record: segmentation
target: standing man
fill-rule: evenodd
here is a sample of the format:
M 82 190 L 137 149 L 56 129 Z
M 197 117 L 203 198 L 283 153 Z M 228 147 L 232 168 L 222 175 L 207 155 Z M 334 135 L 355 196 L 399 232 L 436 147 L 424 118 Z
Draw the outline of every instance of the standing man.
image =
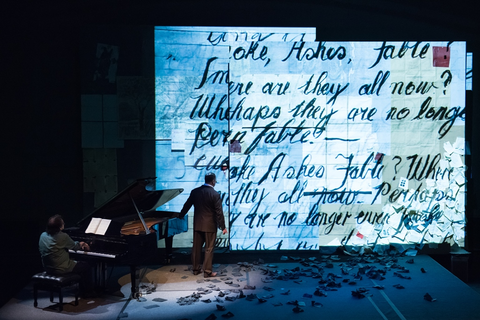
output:
M 193 274 L 196 275 L 201 272 L 201 262 L 202 248 L 205 243 L 205 253 L 203 267 L 204 277 L 214 277 L 218 274 L 212 271 L 213 255 L 217 230 L 218 227 L 225 235 L 227 233 L 223 213 L 222 205 L 219 193 L 214 188 L 216 181 L 216 177 L 214 173 L 209 173 L 205 175 L 205 184 L 193 190 L 184 205 L 180 213 L 180 218 L 183 218 L 192 206 L 194 206 L 194 218 L 193 247 L 191 256 L 193 268 Z

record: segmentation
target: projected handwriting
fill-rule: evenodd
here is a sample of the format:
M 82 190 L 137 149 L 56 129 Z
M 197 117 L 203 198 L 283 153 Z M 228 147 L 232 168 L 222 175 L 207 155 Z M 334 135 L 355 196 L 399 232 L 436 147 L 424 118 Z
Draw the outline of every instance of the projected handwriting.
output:
M 406 107 L 402 108 L 403 109 L 398 110 L 398 108 L 392 106 L 388 112 L 387 110 L 387 115 L 385 119 L 388 120 L 402 120 L 406 118 L 410 113 L 410 109 Z
M 277 228 L 289 226 L 293 224 L 296 221 L 298 214 L 294 212 L 294 213 L 289 214 L 288 212 L 284 211 L 283 212 L 276 216 L 274 219 L 275 220 L 280 217 Z
M 352 165 L 353 160 L 355 155 L 351 154 L 347 157 L 339 153 L 336 158 L 342 157 L 348 160 L 348 166 L 336 168 L 340 171 L 344 170 L 344 176 L 341 185 L 337 188 L 339 189 L 343 187 L 348 179 L 352 179 L 352 180 L 369 178 L 374 179 L 379 179 L 384 167 L 382 163 L 383 158 L 381 158 L 377 161 L 374 161 L 375 157 L 375 153 L 373 151 L 365 160 L 362 166 L 360 167 L 357 165 Z M 374 163 L 374 167 L 370 168 L 368 167 Z
M 211 71 L 211 66 L 214 61 L 218 59 L 218 57 L 212 57 L 207 60 L 206 65 L 202 74 L 202 77 L 198 86 L 193 89 L 198 90 L 202 88 L 206 85 L 221 84 L 228 84 L 228 93 L 231 95 L 235 93 L 239 95 L 243 94 L 248 95 L 253 83 L 250 81 L 245 84 L 241 83 L 236 83 L 229 80 L 229 72 L 224 70 L 220 70 L 216 71 L 215 70 Z M 227 95 L 223 95 L 222 99 L 226 99 Z
M 230 211 L 229 218 L 229 225 L 232 226 L 233 226 L 235 222 L 242 214 L 242 212 L 237 212 L 234 207 L 231 208 L 234 208 Z
M 383 86 L 389 77 L 390 75 L 390 71 L 386 71 L 384 74 L 384 72 L 380 70 L 377 74 L 375 79 L 374 79 L 373 83 L 369 84 L 365 84 L 360 87 L 358 93 L 360 95 L 371 95 L 375 94 L 378 96 L 380 95 L 380 91 Z
M 305 33 L 298 34 L 294 34 L 286 33 L 282 36 L 282 41 L 288 42 L 297 41 L 304 41 L 304 39 L 306 35 Z
M 237 32 L 231 31 L 233 32 L 211 32 L 207 38 L 207 40 L 211 45 L 216 46 L 221 42 L 223 43 L 227 42 L 232 41 L 229 35 L 232 35 L 233 41 L 258 41 L 260 42 L 266 40 L 275 35 L 275 33 L 269 33 L 265 34 L 256 32 L 247 32 L 245 31 L 241 32 Z M 285 34 L 283 38 L 287 37 Z
M 264 46 L 263 45 L 261 49 L 259 49 L 259 43 L 257 42 L 251 42 L 249 47 L 250 48 L 246 49 L 242 47 L 241 46 L 236 48 L 233 52 L 232 56 L 234 60 L 240 60 L 244 59 L 246 60 L 250 59 L 254 61 L 259 60 L 261 60 L 265 62 L 265 66 L 269 65 L 270 60 L 267 56 L 268 51 L 268 47 Z
M 228 138 L 232 136 L 234 130 L 221 130 L 213 129 L 208 122 L 201 122 L 195 131 L 195 136 L 193 144 L 189 154 L 192 154 L 196 148 L 201 149 L 202 147 L 209 146 L 213 147 L 219 144 L 222 146 L 228 145 L 229 141 Z M 231 140 L 237 140 L 242 142 L 246 134 L 246 131 L 237 131 Z
M 388 196 L 387 198 L 388 202 L 393 203 L 399 200 L 403 202 L 411 202 L 415 201 L 422 202 L 428 202 L 432 203 L 434 201 L 438 202 L 443 200 L 454 201 L 456 200 L 456 196 L 451 189 L 444 191 L 436 189 L 432 191 L 425 189 L 422 190 L 422 183 L 418 186 L 416 190 L 411 194 L 409 194 L 409 190 L 401 189 L 397 188 L 393 189 L 390 183 L 384 181 L 378 185 L 372 188 L 377 190 L 374 198 L 370 204 L 374 204 L 378 196 Z
M 314 250 L 318 249 L 318 243 L 312 244 L 306 241 L 299 241 L 297 246 L 296 246 L 295 250 Z
M 324 187 L 321 191 L 310 192 L 309 195 L 313 195 L 314 197 L 318 196 L 319 197 L 317 201 L 312 208 L 311 212 L 316 210 L 320 204 L 334 204 L 351 205 L 355 203 L 357 199 L 360 194 L 370 194 L 370 191 L 348 190 L 345 188 L 341 190 L 337 188 L 334 190 L 328 190 Z
M 286 153 L 281 152 L 271 161 L 266 172 L 258 182 L 258 186 L 259 185 L 267 179 L 273 171 L 273 177 L 272 182 L 274 182 L 277 180 L 279 171 L 283 161 L 286 155 Z M 279 161 L 277 164 L 277 160 Z
M 278 106 L 272 107 L 266 106 L 253 107 L 255 106 L 244 107 L 245 98 L 240 99 L 236 106 L 232 108 L 228 106 L 227 99 L 228 99 L 227 95 L 222 95 L 219 100 L 215 94 L 211 96 L 202 94 L 192 98 L 196 101 L 194 106 L 190 113 L 190 119 L 200 118 L 223 120 L 248 120 L 253 121 L 252 127 L 254 127 L 259 119 L 265 120 L 270 118 L 277 119 L 281 116 L 281 108 Z
M 461 118 L 464 122 L 465 118 L 465 106 L 463 109 L 460 107 L 452 107 L 449 109 L 445 106 L 436 107 L 430 106 L 432 99 L 431 97 L 427 97 L 425 101 L 423 102 L 417 115 L 412 119 L 415 120 L 430 119 L 433 121 L 437 121 L 448 120 L 438 129 L 439 139 L 443 138 L 449 131 L 455 122 L 457 118 Z
M 390 89 L 391 87 L 391 94 L 404 95 L 420 94 L 423 95 L 427 93 L 432 89 L 439 89 L 440 87 L 433 82 L 426 81 L 422 81 L 418 82 L 410 81 L 408 83 L 401 81 L 391 82 Z M 452 76 L 450 70 L 445 70 L 440 77 L 442 81 L 444 89 L 443 91 L 444 95 L 446 93 L 446 89 L 450 84 L 452 80 Z
M 402 94 L 407 95 L 418 94 L 418 93 L 422 95 L 427 93 L 433 88 L 437 89 L 438 87 L 436 86 L 434 82 L 429 83 L 428 81 L 420 81 L 420 83 L 415 83 L 412 81 L 408 82 L 404 89 L 405 82 L 401 81 L 397 81 L 399 82 L 391 82 L 390 88 L 391 87 L 392 88 L 391 92 L 392 96 L 393 94 L 402 95 Z
M 292 113 L 293 118 L 300 117 L 298 118 L 317 119 L 321 120 L 317 126 L 322 128 L 322 130 L 325 130 L 325 127 L 328 123 L 333 115 L 339 111 L 332 108 L 328 114 L 326 108 L 319 106 L 315 106 L 316 98 L 314 98 L 305 105 L 305 100 L 287 112 Z M 321 123 L 323 125 L 318 125 Z
M 343 85 L 339 83 L 335 85 L 328 82 L 324 82 L 328 76 L 328 72 L 324 71 L 316 78 L 316 82 L 314 79 L 316 74 L 312 74 L 305 84 L 299 87 L 298 89 L 303 89 L 303 94 L 307 95 L 312 94 L 317 95 L 317 96 L 321 95 L 334 94 L 327 102 L 328 105 L 331 101 L 333 106 L 334 105 L 339 95 L 346 90 L 350 83 Z M 314 81 L 316 83 L 313 85 Z
M 443 98 L 450 86 L 458 86 L 458 64 L 450 70 L 441 70 L 430 65 L 430 42 L 384 42 L 352 44 L 296 41 L 304 36 L 282 37 L 286 43 L 279 46 L 268 40 L 279 39 L 279 33 L 210 32 L 206 50 L 203 42 L 195 53 L 212 56 L 192 57 L 183 68 L 188 71 L 185 90 L 177 104 L 182 114 L 188 114 L 189 156 L 187 170 L 224 170 L 228 185 L 221 195 L 223 204 L 228 205 L 232 240 L 237 249 L 311 249 L 335 239 L 344 243 L 361 238 L 370 242 L 377 236 L 391 237 L 403 227 L 421 234 L 420 225 L 426 225 L 440 218 L 447 204 L 455 209 L 457 197 L 464 197 L 457 189 L 448 187 L 454 169 L 443 169 L 440 164 L 442 154 L 428 154 L 439 142 L 433 141 L 417 154 L 408 153 L 409 141 L 414 135 L 438 130 L 438 139 L 452 140 L 452 127 L 465 119 L 465 107 L 448 105 L 449 101 L 461 101 L 456 93 Z M 375 230 L 373 237 L 360 234 L 355 227 L 362 224 L 385 225 L 385 230 Z M 410 189 L 397 183 L 399 176 L 410 181 Z M 421 68 L 412 73 L 407 69 L 421 61 Z M 229 44 L 228 61 L 226 51 L 212 47 Z M 371 77 L 364 80 L 365 70 L 374 68 Z M 157 110 L 161 124 L 165 122 L 162 117 L 167 111 Z M 166 105 L 168 100 L 166 93 L 157 105 Z M 165 71 L 162 75 L 177 77 L 176 68 L 171 74 Z M 365 205 L 375 205 L 375 209 L 365 209 Z M 376 157 L 377 151 L 389 156 Z M 331 130 L 330 138 L 325 136 L 326 130 Z M 431 184 L 427 179 L 437 181 L 439 185 Z M 173 85 L 169 93 L 179 89 Z M 179 119 L 175 127 L 184 125 Z
M 402 157 L 401 157 L 397 155 L 392 158 L 393 161 L 399 161 L 395 164 L 394 168 L 395 172 L 395 175 L 392 180 L 395 180 L 398 173 L 397 169 L 398 165 L 402 162 Z
M 235 180 L 237 183 L 240 179 L 245 180 L 250 180 L 250 178 L 255 172 L 255 166 L 253 166 L 249 165 L 251 159 L 250 155 L 247 155 L 247 156 L 243 162 L 242 166 L 239 167 L 235 166 L 231 167 L 229 171 L 229 180 Z
M 204 154 L 199 157 L 198 157 L 193 166 L 193 168 L 197 169 L 198 170 L 207 170 L 207 171 L 220 169 L 226 165 L 228 166 L 229 161 L 229 157 L 227 156 L 222 159 L 222 157 L 220 156 L 215 156 L 211 157 L 208 161 L 204 161 L 207 160 L 207 156 Z
M 278 197 L 278 202 L 281 203 L 287 203 L 291 204 L 295 203 L 299 203 L 299 201 L 303 196 L 303 194 L 306 189 L 308 185 L 308 181 L 304 181 L 301 185 L 300 181 L 297 181 L 296 184 L 292 190 L 288 192 L 282 192 Z
M 304 222 L 304 223 L 311 226 L 315 225 L 320 227 L 321 225 L 326 226 L 324 233 L 328 236 L 335 226 L 344 226 L 347 221 L 353 215 L 348 212 L 344 213 L 340 212 L 341 213 L 334 212 L 330 213 L 322 212 L 312 212 L 312 209 L 307 217 Z
M 277 95 L 285 95 L 288 88 L 289 88 L 290 84 L 289 82 L 283 83 L 279 83 L 275 84 L 272 82 L 267 82 L 262 88 L 262 93 L 271 95 L 275 93 L 275 91 Z
M 297 126 L 292 126 L 296 119 L 291 119 L 282 126 L 279 131 L 275 121 L 269 123 L 263 127 L 253 127 L 249 128 L 251 131 L 260 130 L 251 143 L 243 153 L 247 155 L 254 151 L 262 141 L 266 144 L 279 144 L 286 140 L 291 144 L 298 143 L 306 143 L 311 142 L 311 139 L 318 139 L 324 131 L 330 117 L 335 111 L 331 111 L 331 113 L 319 121 L 312 127 L 306 126 L 306 121 L 302 120 Z M 244 138 L 247 134 L 247 130 L 238 131 L 234 134 L 233 130 L 219 130 L 212 128 L 208 122 L 201 122 L 195 131 L 195 137 L 189 154 L 193 153 L 195 149 L 200 149 L 206 146 L 214 147 L 218 145 L 223 146 L 228 146 L 229 140 L 237 140 L 241 143 L 244 142 Z
M 414 59 L 416 58 L 425 59 L 428 51 L 430 47 L 430 43 L 425 43 L 421 48 L 419 52 L 418 52 L 421 41 L 416 42 L 410 46 L 408 41 L 403 42 L 399 49 L 394 45 L 387 45 L 385 40 L 381 47 L 373 49 L 378 51 L 378 55 L 374 64 L 370 67 L 370 69 L 377 65 L 382 59 L 386 60 L 390 59 L 403 58 L 408 51 L 411 50 L 411 58 Z
M 307 60 L 319 59 L 323 61 L 332 60 L 336 58 L 338 60 L 343 60 L 346 56 L 346 48 L 342 46 L 335 47 L 331 47 L 327 48 L 325 41 L 319 41 L 316 48 L 305 47 L 305 42 L 294 42 L 288 54 L 282 61 L 286 61 L 293 55 L 298 61 Z
M 295 119 L 288 120 L 282 127 L 278 128 L 275 121 L 269 123 L 264 127 L 259 127 L 257 128 L 253 127 L 249 128 L 253 131 L 255 129 L 262 129 L 255 137 L 250 145 L 246 149 L 244 153 L 247 155 L 254 151 L 262 141 L 266 144 L 279 144 L 288 139 L 289 144 L 300 143 L 305 143 L 312 142 L 311 139 L 318 139 L 323 133 L 331 115 L 337 111 L 332 110 L 329 115 L 326 116 L 316 123 L 314 127 L 306 126 L 306 120 L 302 120 L 297 126 L 293 126 Z
M 298 169 L 293 166 L 288 166 L 283 172 L 280 176 L 289 179 L 300 179 L 301 177 L 310 178 L 322 178 L 325 172 L 325 167 L 322 165 L 311 165 L 312 156 L 308 153 L 303 159 Z M 281 152 L 271 161 L 264 175 L 259 179 L 258 184 L 259 185 L 266 181 L 270 177 L 272 178 L 272 182 L 276 181 L 282 168 L 282 164 L 284 160 L 287 155 L 286 153 Z
M 269 213 L 259 214 L 255 213 L 251 213 L 246 216 L 244 220 L 244 224 L 248 226 L 251 230 L 254 227 L 265 227 L 265 220 L 269 218 L 271 214 Z
M 441 159 L 441 154 L 439 153 L 432 157 L 428 154 L 424 160 L 423 156 L 416 155 L 407 156 L 406 159 L 410 162 L 408 166 L 408 171 L 406 175 L 406 179 L 414 179 L 420 181 L 426 179 L 441 180 L 445 179 L 445 178 L 449 180 L 452 169 L 448 168 L 442 170 L 438 165 Z M 397 155 L 391 160 L 396 162 L 394 167 L 395 175 L 398 174 L 397 167 L 403 161 L 402 157 Z M 395 180 L 395 177 L 392 179 Z
M 423 179 L 435 179 L 435 175 L 442 169 L 438 168 L 437 167 L 441 159 L 441 154 L 437 153 L 430 162 L 430 155 L 428 155 L 424 161 L 423 157 L 416 154 L 405 158 L 410 161 L 409 169 L 406 179 L 415 179 L 419 181 Z M 424 162 L 422 167 L 422 162 Z
M 366 222 L 372 225 L 381 224 L 383 224 L 385 220 L 388 216 L 384 214 L 384 212 L 377 213 L 379 212 L 366 211 L 366 212 L 362 210 L 358 214 L 355 218 L 355 219 L 358 224 L 362 224 Z
M 224 42 L 228 41 L 228 33 L 226 32 L 222 32 L 218 33 L 210 32 L 209 36 L 207 37 L 207 41 L 214 46 L 218 45 L 220 42 Z
M 444 83 L 443 83 L 445 90 L 443 90 L 443 93 L 446 94 L 446 89 L 450 84 L 452 80 L 452 75 L 450 71 L 451 70 L 446 70 L 442 73 L 441 78 L 443 79 L 445 77 Z
M 377 113 L 377 109 L 373 108 L 369 109 L 368 107 L 366 108 L 355 108 L 355 107 L 350 110 L 348 114 L 347 119 L 354 121 L 355 121 L 356 117 L 360 115 L 360 120 L 365 121 L 363 120 L 372 121 L 375 119 L 371 118 Z
M 307 154 L 302 160 L 301 164 L 296 170 L 294 166 L 289 166 L 282 175 L 288 179 L 297 179 L 297 181 L 300 177 L 311 178 L 322 178 L 325 173 L 326 168 L 322 165 L 311 165 L 310 163 L 313 158 L 311 154 Z
M 429 96 L 423 101 L 417 114 L 413 117 L 412 121 L 417 120 L 445 121 L 438 130 L 439 135 L 438 139 L 442 139 L 451 129 L 457 119 L 465 120 L 465 107 L 462 108 L 458 106 L 455 107 L 439 106 L 440 107 L 430 106 L 433 98 Z M 408 107 L 404 107 L 400 110 L 393 105 L 387 113 L 386 120 L 404 120 L 410 115 L 411 111 Z
M 269 195 L 269 192 L 266 192 L 264 187 L 261 190 L 257 188 L 253 188 L 253 182 L 251 181 L 247 183 L 242 183 L 238 190 L 231 191 L 232 198 L 228 202 L 233 206 L 243 204 L 253 204 L 251 211 L 251 213 L 256 213 L 263 200 Z

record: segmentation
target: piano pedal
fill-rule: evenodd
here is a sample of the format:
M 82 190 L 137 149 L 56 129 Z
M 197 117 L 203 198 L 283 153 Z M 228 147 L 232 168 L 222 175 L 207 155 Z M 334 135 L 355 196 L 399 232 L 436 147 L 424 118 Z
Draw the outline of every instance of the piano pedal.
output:
M 164 260 L 165 264 L 167 265 L 171 264 L 171 263 L 173 259 L 173 255 L 171 254 L 170 254 L 166 256 Z
M 137 290 L 136 292 L 132 293 L 131 294 L 131 299 L 138 300 L 136 301 L 141 302 L 146 301 L 146 299 L 141 292 Z

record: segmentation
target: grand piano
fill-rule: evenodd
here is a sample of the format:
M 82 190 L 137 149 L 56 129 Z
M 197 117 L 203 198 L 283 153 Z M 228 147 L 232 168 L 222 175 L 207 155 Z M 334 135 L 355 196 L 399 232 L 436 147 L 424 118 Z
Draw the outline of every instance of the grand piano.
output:
M 169 230 L 169 224 L 178 216 L 179 212 L 159 211 L 155 210 L 183 192 L 183 188 L 159 190 L 153 189 L 155 178 L 136 180 L 123 190 L 83 219 L 78 222 L 76 227 L 67 228 L 63 231 L 68 233 L 73 240 L 87 242 L 90 246 L 90 251 L 76 251 L 70 250 L 70 254 L 73 259 L 93 261 L 96 265 L 95 280 L 98 286 L 105 288 L 105 282 L 106 264 L 123 265 L 130 265 L 131 289 L 132 298 L 138 294 L 138 286 L 136 282 L 136 268 L 147 260 L 158 253 L 157 244 L 159 239 L 165 239 L 166 259 L 169 263 L 172 251 L 173 236 L 178 233 L 187 231 L 186 226 Z M 105 227 L 100 232 L 92 230 L 92 225 L 99 222 Z

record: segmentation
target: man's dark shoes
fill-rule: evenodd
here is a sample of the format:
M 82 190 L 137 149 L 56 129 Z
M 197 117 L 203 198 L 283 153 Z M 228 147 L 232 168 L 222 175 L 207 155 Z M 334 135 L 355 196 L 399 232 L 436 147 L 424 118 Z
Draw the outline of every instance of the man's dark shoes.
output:
M 193 271 L 193 275 L 197 275 L 201 273 L 200 272 L 199 270 L 193 270 L 192 273 Z
M 205 272 L 204 274 L 204 278 L 208 278 L 215 277 L 217 276 L 217 272 L 213 272 L 207 273 Z

